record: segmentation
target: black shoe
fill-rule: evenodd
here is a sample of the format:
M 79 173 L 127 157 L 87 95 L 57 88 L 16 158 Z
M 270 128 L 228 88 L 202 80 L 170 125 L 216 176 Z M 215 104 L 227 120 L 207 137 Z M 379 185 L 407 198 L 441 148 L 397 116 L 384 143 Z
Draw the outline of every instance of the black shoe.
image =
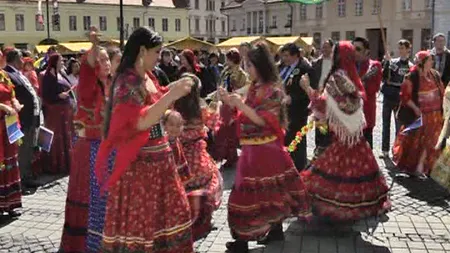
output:
M 10 218 L 15 218 L 21 216 L 21 213 L 19 213 L 15 211 L 10 211 L 9 210 L 8 215 Z
M 227 252 L 232 253 L 248 253 L 249 251 L 248 246 L 248 242 L 244 241 L 237 240 L 233 242 L 227 242 L 226 244 L 227 250 L 228 248 Z
M 266 245 L 270 243 L 270 242 L 279 241 L 284 241 L 285 237 L 284 236 L 282 225 L 283 224 L 277 224 L 271 229 L 266 237 L 262 239 L 257 241 L 257 244 L 262 245 Z

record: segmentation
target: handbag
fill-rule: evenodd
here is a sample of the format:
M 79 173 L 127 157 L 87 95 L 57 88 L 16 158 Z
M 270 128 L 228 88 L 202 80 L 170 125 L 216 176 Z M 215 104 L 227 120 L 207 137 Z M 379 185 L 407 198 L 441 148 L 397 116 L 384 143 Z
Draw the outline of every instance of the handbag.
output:
M 414 111 L 410 107 L 406 105 L 400 104 L 396 112 L 396 118 L 400 124 L 400 125 L 404 125 L 407 126 L 413 123 L 418 117 Z

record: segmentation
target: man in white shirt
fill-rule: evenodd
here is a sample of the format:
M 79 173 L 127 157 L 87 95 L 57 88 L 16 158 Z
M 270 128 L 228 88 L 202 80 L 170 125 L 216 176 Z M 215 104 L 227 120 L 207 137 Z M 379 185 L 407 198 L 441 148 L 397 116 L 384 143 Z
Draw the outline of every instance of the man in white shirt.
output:
M 321 91 L 325 88 L 325 82 L 331 69 L 332 65 L 332 52 L 334 43 L 331 39 L 327 39 L 322 45 L 321 51 L 322 51 L 321 56 L 312 62 L 312 66 L 314 70 L 315 74 L 315 78 L 311 78 L 311 84 L 315 86 L 312 87 L 318 87 L 318 90 Z M 330 138 L 329 134 L 323 134 L 316 129 L 315 141 L 316 147 L 314 153 L 314 158 L 321 154 L 324 150 L 330 143 Z

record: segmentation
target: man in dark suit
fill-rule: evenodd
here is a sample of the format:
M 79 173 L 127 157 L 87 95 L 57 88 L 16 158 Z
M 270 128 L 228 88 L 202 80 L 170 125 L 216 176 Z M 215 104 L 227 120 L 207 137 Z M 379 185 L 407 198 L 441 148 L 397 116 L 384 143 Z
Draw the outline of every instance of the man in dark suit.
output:
M 42 120 L 41 113 L 41 105 L 38 97 L 33 87 L 26 77 L 20 72 L 23 64 L 21 52 L 16 49 L 12 49 L 6 55 L 7 66 L 3 69 L 7 72 L 12 82 L 15 86 L 15 94 L 16 98 L 23 106 L 22 110 L 19 113 L 21 128 L 24 134 L 22 145 L 19 148 L 19 164 L 22 180 L 22 184 L 26 187 L 35 187 L 36 183 L 32 179 L 32 172 L 31 167 L 34 150 L 37 144 L 37 139 L 38 129 Z
M 218 55 L 214 53 L 211 53 L 209 56 L 209 64 L 208 69 L 212 76 L 217 88 L 217 86 L 219 82 L 220 76 L 224 68 L 225 67 L 221 64 L 220 64 Z
M 433 37 L 433 41 L 434 47 L 431 51 L 432 57 L 433 55 L 435 65 L 434 68 L 441 74 L 441 78 L 444 85 L 445 86 L 447 86 L 448 82 L 450 82 L 450 51 L 446 46 L 446 38 L 444 34 L 440 33 L 438 33 Z
M 306 60 L 301 57 L 299 48 L 293 43 L 288 43 L 281 48 L 281 55 L 282 63 L 279 70 L 281 79 L 284 85 L 287 95 L 286 101 L 288 112 L 289 125 L 287 131 L 285 139 L 285 145 L 288 146 L 295 138 L 296 133 L 304 126 L 307 124 L 309 99 L 305 91 L 301 88 L 300 83 L 301 78 L 304 74 L 308 74 L 313 79 L 314 73 L 312 66 L 308 64 Z M 306 138 L 304 138 L 295 151 L 290 154 L 298 170 L 302 170 L 306 167 L 307 159 L 306 146 L 307 148 Z
M 312 87 L 317 87 L 318 90 L 321 91 L 323 90 L 325 85 L 324 82 L 330 71 L 332 66 L 332 54 L 333 42 L 330 38 L 322 44 L 322 53 L 320 57 L 316 59 L 312 62 L 312 67 L 314 71 L 314 76 L 310 78 Z M 325 149 L 331 142 L 331 137 L 329 133 L 323 134 L 316 128 L 315 138 L 315 142 L 316 146 L 314 152 L 314 158 L 317 158 Z

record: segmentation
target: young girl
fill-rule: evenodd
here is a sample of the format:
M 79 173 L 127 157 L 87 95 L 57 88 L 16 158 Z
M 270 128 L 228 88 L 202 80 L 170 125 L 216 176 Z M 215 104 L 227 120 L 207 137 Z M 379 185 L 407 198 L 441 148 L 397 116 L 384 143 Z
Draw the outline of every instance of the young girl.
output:
M 290 216 L 308 219 L 311 215 L 307 193 L 305 187 L 293 162 L 283 145 L 285 120 L 282 100 L 285 96 L 278 78 L 278 73 L 273 60 L 266 45 L 260 44 L 248 52 L 248 71 L 253 82 L 249 89 L 245 103 L 238 94 L 229 94 L 224 88 L 219 90 L 220 96 L 225 103 L 237 109 L 240 113 L 237 119 L 239 126 L 238 134 L 242 148 L 242 153 L 238 160 L 235 184 L 230 195 L 228 205 L 228 221 L 232 236 L 236 241 L 227 243 L 227 247 L 231 252 L 248 253 L 248 241 L 258 240 L 268 236 L 260 243 L 266 243 L 272 240 L 284 240 L 282 224 L 283 220 Z
M 216 127 L 218 120 L 217 109 L 213 112 L 202 106 L 203 103 L 200 97 L 201 86 L 200 81 L 197 77 L 192 74 L 185 74 L 181 76 L 186 76 L 195 80 L 195 84 L 192 88 L 190 94 L 176 101 L 174 107 L 182 116 L 185 121 L 184 128 L 180 136 L 180 139 L 192 177 L 185 185 L 185 187 L 191 206 L 191 210 L 194 222 L 193 229 L 193 238 L 196 240 L 208 234 L 211 228 L 212 213 L 220 206 L 222 191 L 222 177 L 214 161 L 207 151 L 207 146 L 206 141 L 208 128 L 211 129 Z

